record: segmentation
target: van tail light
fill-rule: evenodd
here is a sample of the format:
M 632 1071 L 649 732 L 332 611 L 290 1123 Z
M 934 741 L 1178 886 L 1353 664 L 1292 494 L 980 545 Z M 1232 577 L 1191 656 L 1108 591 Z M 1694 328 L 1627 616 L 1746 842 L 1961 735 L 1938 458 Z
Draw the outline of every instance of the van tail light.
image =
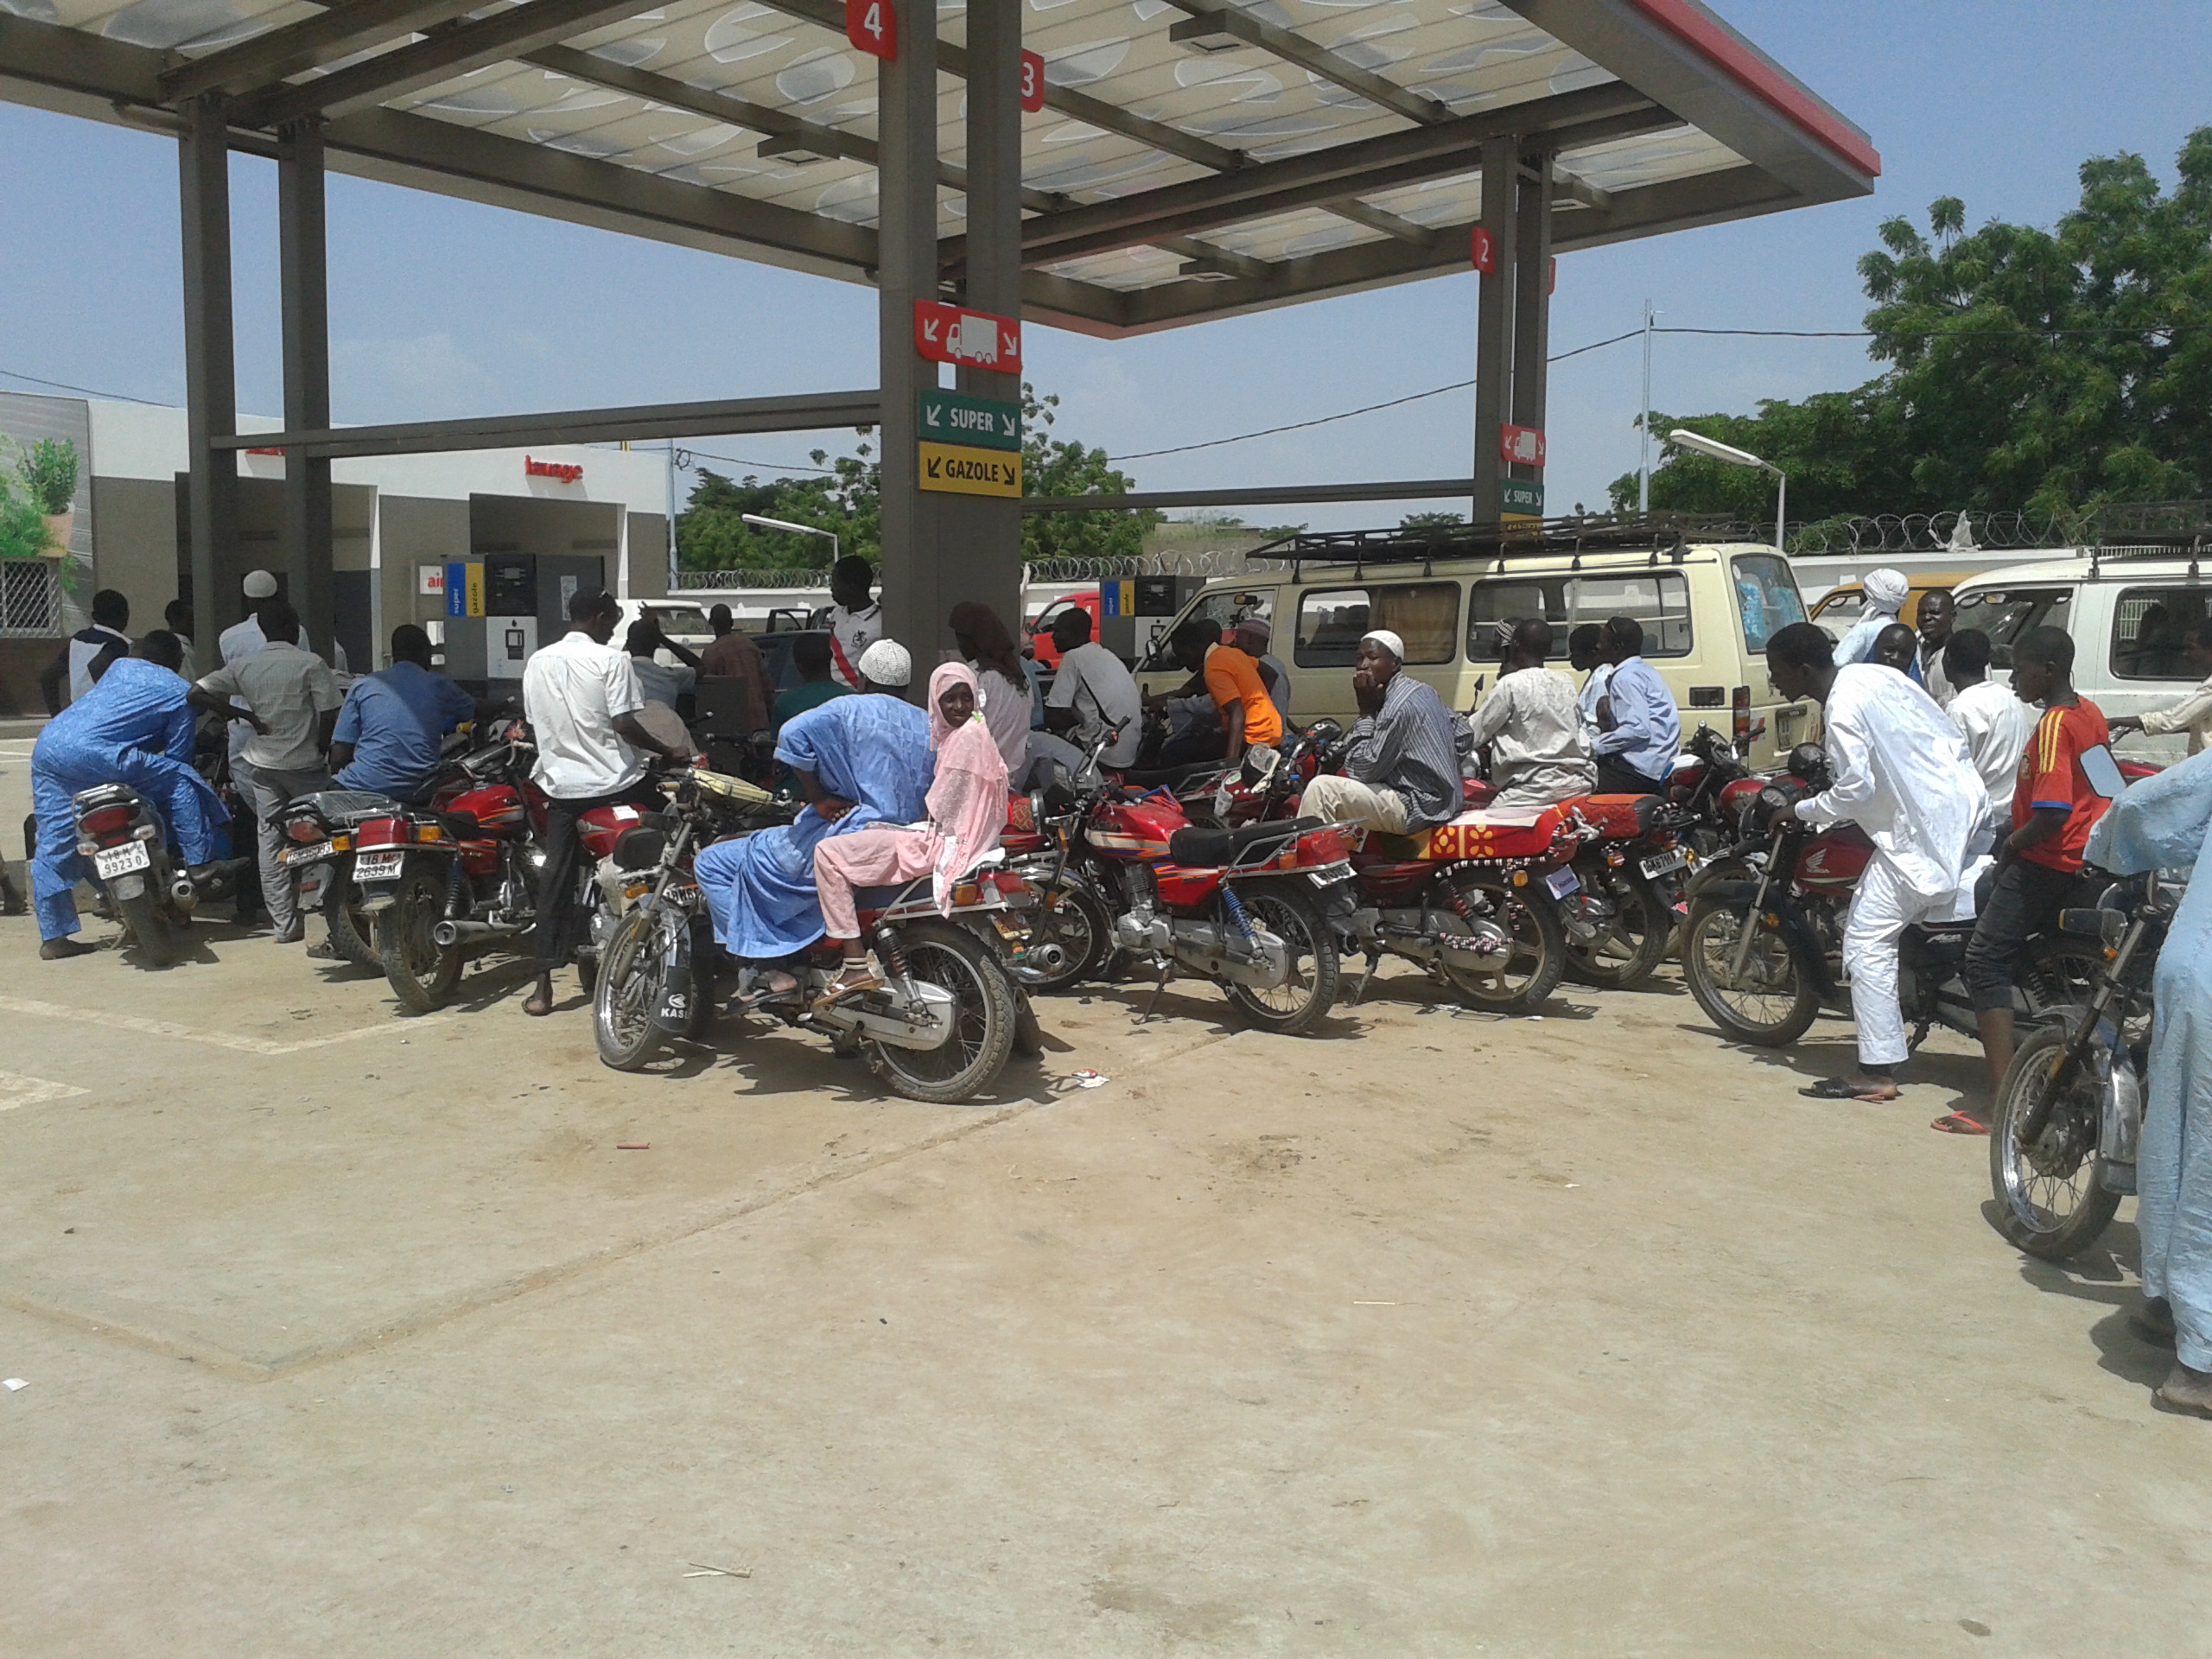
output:
M 1739 685 L 1734 689 L 1731 702 L 1733 740 L 1739 747 L 1751 741 L 1751 691 L 1750 687 Z
M 79 835 L 86 838 L 105 836 L 125 830 L 130 824 L 134 813 L 130 806 L 110 805 L 86 814 L 79 823 Z

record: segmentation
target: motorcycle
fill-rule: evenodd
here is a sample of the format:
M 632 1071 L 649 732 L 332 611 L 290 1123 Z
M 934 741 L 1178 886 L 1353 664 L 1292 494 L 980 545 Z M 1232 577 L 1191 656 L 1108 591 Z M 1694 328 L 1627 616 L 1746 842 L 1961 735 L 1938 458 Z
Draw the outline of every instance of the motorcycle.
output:
M 362 893 L 355 876 L 354 836 L 359 826 L 371 820 L 387 818 L 404 810 L 397 801 L 375 791 L 335 789 L 301 797 L 289 804 L 279 817 L 280 830 L 288 845 L 280 855 L 284 867 L 298 878 L 297 905 L 302 916 L 319 910 L 326 919 L 330 942 L 342 960 L 359 967 L 381 969 L 370 912 L 364 908 Z
M 1840 968 L 1841 940 L 1853 891 L 1876 849 L 1864 830 L 1847 822 L 1818 831 L 1796 817 L 1788 806 L 1828 786 L 1826 758 L 1815 746 L 1801 744 L 1790 757 L 1789 771 L 1764 785 L 1748 779 L 1723 787 L 1723 802 L 1743 806 L 1743 837 L 1694 883 L 1683 945 L 1684 976 L 1697 1003 L 1724 1034 L 1744 1043 L 1777 1048 L 1802 1038 L 1822 1008 L 1847 1014 L 1850 1005 Z M 1951 923 L 1923 922 L 1907 926 L 1901 939 L 1897 994 L 1912 1049 L 1937 1025 L 1977 1037 L 1978 1018 L 1958 975 L 1974 928 L 1972 918 Z M 2031 938 L 2015 995 L 2015 1016 L 2038 1026 L 2083 999 L 2096 965 L 2095 953 L 2062 934 Z
M 1217 981 L 1244 1020 L 1263 1029 L 1293 1034 L 1310 1031 L 1334 1003 L 1339 982 L 1338 931 L 1350 919 L 1351 874 L 1341 831 L 1316 819 L 1265 822 L 1233 829 L 1197 827 L 1166 791 L 1142 792 L 1110 781 L 1098 770 L 1097 759 L 1113 734 L 1098 737 L 1065 798 L 1065 824 L 1057 855 L 1061 870 L 1074 869 L 1111 913 L 1110 947 L 1147 962 L 1156 976 L 1153 1007 L 1178 967 Z M 1274 751 L 1260 751 L 1255 765 L 1273 765 Z
M 2088 995 L 2080 1007 L 2030 1034 L 2018 1049 L 1994 1103 L 1990 1136 L 1990 1173 L 2000 1230 L 2013 1245 L 2044 1260 L 2062 1261 L 2080 1254 L 2102 1236 L 2123 1196 L 2133 1192 L 2152 1018 L 2152 976 L 2177 899 L 2152 873 L 2116 882 L 2094 907 L 2069 908 L 2061 912 L 2060 932 L 2091 943 L 2097 954 Z
M 90 861 L 128 933 L 152 966 L 168 967 L 179 955 L 178 934 L 188 928 L 200 901 L 233 897 L 248 860 L 217 861 L 194 871 L 175 863 L 161 820 L 134 788 L 118 782 L 93 785 L 71 798 L 78 854 Z
M 954 1104 L 992 1086 L 1014 1046 L 1022 1005 L 1001 950 L 974 929 L 1005 920 L 1025 893 L 1020 877 L 990 868 L 1004 860 L 995 850 L 952 888 L 950 917 L 938 913 L 930 875 L 893 888 L 862 890 L 858 919 L 886 975 L 883 987 L 819 1008 L 813 1000 L 839 974 L 842 954 L 823 940 L 796 963 L 797 988 L 780 993 L 761 988 L 768 969 L 747 965 L 737 976 L 740 1003 L 747 1009 L 827 1033 L 840 1049 L 858 1049 L 899 1093 L 917 1100 Z M 715 951 L 703 897 L 692 876 L 696 849 L 739 824 L 754 830 L 791 817 L 791 808 L 746 780 L 694 771 L 678 779 L 667 808 L 620 836 L 606 862 L 630 907 L 615 925 L 602 954 L 594 995 L 594 1039 L 602 1061 L 620 1071 L 646 1064 L 669 1038 L 697 1038 L 711 1016 Z
M 1570 863 L 1580 889 L 1560 900 L 1567 974 L 1585 984 L 1611 989 L 1632 989 L 1647 981 L 1670 953 L 1675 938 L 1680 887 L 1696 856 L 1682 837 L 1694 823 L 1688 812 L 1655 795 L 1590 795 L 1560 803 L 1578 843 Z

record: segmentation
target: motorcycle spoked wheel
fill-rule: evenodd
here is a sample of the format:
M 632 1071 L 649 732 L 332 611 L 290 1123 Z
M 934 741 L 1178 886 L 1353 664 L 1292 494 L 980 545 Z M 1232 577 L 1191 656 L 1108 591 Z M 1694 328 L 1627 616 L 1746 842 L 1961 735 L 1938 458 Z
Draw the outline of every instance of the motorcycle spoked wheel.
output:
M 1252 925 L 1274 935 L 1284 943 L 1288 976 L 1283 984 L 1268 990 L 1224 982 L 1225 994 L 1243 1020 L 1263 1029 L 1283 1034 L 1305 1034 L 1325 1015 L 1336 1001 L 1340 982 L 1340 962 L 1335 936 L 1313 900 L 1296 890 L 1272 885 L 1239 896 Z M 1219 918 L 1224 928 L 1232 925 L 1225 912 Z
M 989 1087 L 998 1077 L 1011 1051 L 1016 1019 L 1014 985 L 995 952 L 957 924 L 927 918 L 899 928 L 900 946 L 911 977 L 940 987 L 952 995 L 954 1030 L 944 1046 L 928 1050 L 906 1049 L 865 1039 L 862 1044 L 872 1068 L 903 1096 L 933 1103 L 957 1103 Z
M 2102 1235 L 2117 1210 L 2121 1194 L 2104 1189 L 2096 1178 L 2096 1153 L 2101 1112 L 2095 1077 L 2085 1065 L 2060 1094 L 2034 1148 L 2018 1144 L 2018 1130 L 2044 1084 L 2061 1063 L 2066 1041 L 2064 1024 L 2044 1025 L 2022 1042 L 2005 1077 L 1990 1129 L 1990 1171 L 2000 1232 L 2016 1247 L 2043 1260 L 2063 1261 L 2084 1252 Z
M 658 1052 L 665 1036 L 652 1019 L 658 978 L 656 969 L 668 942 L 662 925 L 665 913 L 640 908 L 633 910 L 619 923 L 604 947 L 592 992 L 594 1043 L 601 1059 L 611 1068 L 625 1071 L 640 1069 Z
M 1065 990 L 1100 974 L 1113 950 L 1112 918 L 1102 899 L 1086 885 L 1064 874 L 1052 887 L 1040 889 L 1040 903 L 1027 914 L 1031 945 L 1057 944 L 1064 952 L 1064 966 L 1051 972 L 1020 964 L 1011 968 L 1017 980 L 1033 994 L 1047 995 Z
M 1753 1046 L 1777 1047 L 1796 1041 L 1811 1027 L 1821 1007 L 1818 988 L 1806 976 L 1786 938 L 1778 929 L 1758 928 L 1746 958 L 1742 981 L 1732 981 L 1730 971 L 1742 929 L 1751 916 L 1749 906 L 1715 901 L 1695 905 L 1685 931 L 1682 956 L 1685 979 L 1696 1002 L 1726 1037 Z
M 419 863 L 407 873 L 391 906 L 375 917 L 374 934 L 378 962 L 399 1001 L 416 1013 L 427 1014 L 443 1007 L 458 984 L 463 965 L 460 944 L 441 948 L 431 933 L 443 916 L 448 890 L 443 868 Z
M 1667 957 L 1673 942 L 1676 919 L 1672 912 L 1660 907 L 1650 885 L 1607 868 L 1601 875 L 1605 894 L 1614 906 L 1615 915 L 1593 938 L 1585 941 L 1562 924 L 1566 951 L 1566 975 L 1582 983 L 1605 989 L 1632 989 L 1647 981 Z M 1578 865 L 1586 888 L 1592 885 L 1590 876 Z
M 124 925 L 142 954 L 151 966 L 163 969 L 175 963 L 178 952 L 177 942 L 169 920 L 149 887 L 131 898 L 116 899 L 116 904 Z
M 373 939 L 372 918 L 355 903 L 347 902 L 348 883 L 328 894 L 321 906 L 330 943 L 341 960 L 356 966 L 381 970 L 382 961 Z
M 1568 965 L 1568 951 L 1564 928 L 1556 906 L 1535 886 L 1540 878 L 1531 876 L 1526 887 L 1515 887 L 1508 873 L 1498 871 L 1465 872 L 1452 878 L 1461 899 L 1478 913 L 1497 924 L 1508 936 L 1511 949 L 1495 975 L 1484 976 L 1440 962 L 1440 969 L 1452 988 L 1469 1006 L 1493 1014 L 1525 1014 L 1535 1011 L 1556 988 Z

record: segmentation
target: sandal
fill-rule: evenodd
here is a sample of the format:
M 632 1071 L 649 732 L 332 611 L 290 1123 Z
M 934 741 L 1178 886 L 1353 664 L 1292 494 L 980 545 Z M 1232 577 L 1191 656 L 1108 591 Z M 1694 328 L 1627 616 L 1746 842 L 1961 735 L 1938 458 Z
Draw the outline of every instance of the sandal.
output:
M 800 983 L 789 974 L 778 970 L 772 970 L 757 977 L 753 988 L 731 999 L 731 1007 L 741 1010 L 756 1007 L 768 1001 L 789 996 L 801 990 Z
M 1986 1136 L 1992 1132 L 1989 1125 L 1961 1110 L 1948 1114 L 1933 1121 L 1929 1126 L 1936 1131 L 1955 1135 L 1975 1136 Z
M 1878 1103 L 1896 1097 L 1894 1085 L 1890 1085 L 1892 1092 L 1886 1094 L 1876 1093 L 1842 1077 L 1832 1077 L 1800 1089 L 1797 1093 L 1807 1098 L 1834 1101 L 1854 1100 L 1873 1103 Z
M 849 971 L 842 973 L 830 982 L 813 1001 L 813 1008 L 817 1011 L 825 1010 L 850 997 L 881 988 L 884 982 L 874 973 L 863 969 L 855 977 Z

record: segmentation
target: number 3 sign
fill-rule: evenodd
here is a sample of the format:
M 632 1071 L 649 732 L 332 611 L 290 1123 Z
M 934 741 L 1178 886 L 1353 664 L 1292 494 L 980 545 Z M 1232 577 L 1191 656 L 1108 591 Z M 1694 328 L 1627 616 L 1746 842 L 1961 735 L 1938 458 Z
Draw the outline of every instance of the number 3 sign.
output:
M 849 41 L 860 50 L 886 60 L 896 60 L 896 22 L 891 0 L 846 0 L 846 29 Z
M 1020 54 L 1020 106 L 1025 112 L 1035 112 L 1044 108 L 1045 92 L 1045 66 L 1041 54 L 1025 49 Z

